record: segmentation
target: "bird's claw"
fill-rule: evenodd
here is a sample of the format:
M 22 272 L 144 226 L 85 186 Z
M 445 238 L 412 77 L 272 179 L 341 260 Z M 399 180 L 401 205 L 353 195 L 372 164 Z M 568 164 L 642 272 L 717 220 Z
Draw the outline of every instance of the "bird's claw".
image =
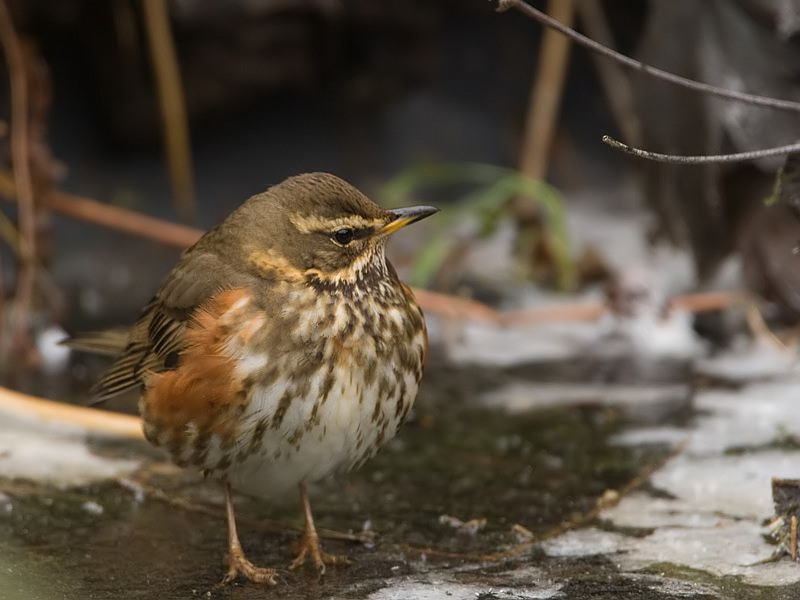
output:
M 347 556 L 331 554 L 326 552 L 321 549 L 318 536 L 305 532 L 298 542 L 299 550 L 297 555 L 288 568 L 293 571 L 303 565 L 310 558 L 321 576 L 326 572 L 326 565 L 334 565 L 349 564 L 351 561 Z
M 245 557 L 243 552 L 239 551 L 233 551 L 227 556 L 228 570 L 222 581 L 222 585 L 226 585 L 232 582 L 240 575 L 252 582 L 257 583 L 265 583 L 269 585 L 277 585 L 276 579 L 277 573 L 276 569 L 265 567 L 257 567 Z

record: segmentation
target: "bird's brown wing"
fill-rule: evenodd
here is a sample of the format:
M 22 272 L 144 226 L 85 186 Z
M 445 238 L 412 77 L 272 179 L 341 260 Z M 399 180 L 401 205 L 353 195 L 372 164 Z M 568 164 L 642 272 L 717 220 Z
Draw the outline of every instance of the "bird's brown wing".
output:
M 215 254 L 189 251 L 168 275 L 156 295 L 145 308 L 140 317 L 130 331 L 125 347 L 97 384 L 91 389 L 94 401 L 99 402 L 140 386 L 149 373 L 161 372 L 175 367 L 184 348 L 184 334 L 186 325 L 195 309 L 220 290 L 251 283 L 251 276 L 234 271 Z

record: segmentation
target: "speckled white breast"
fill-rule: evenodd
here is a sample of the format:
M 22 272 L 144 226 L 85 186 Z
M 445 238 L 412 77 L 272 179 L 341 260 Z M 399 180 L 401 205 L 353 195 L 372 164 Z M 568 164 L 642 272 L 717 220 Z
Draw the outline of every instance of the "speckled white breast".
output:
M 267 364 L 273 372 L 293 373 L 289 379 L 279 381 L 269 378 L 255 383 L 238 429 L 240 440 L 229 465 L 222 471 L 209 470 L 210 474 L 226 477 L 236 490 L 260 496 L 276 495 L 301 482 L 312 482 L 335 472 L 354 468 L 372 456 L 393 437 L 411 409 L 417 394 L 426 340 L 421 315 L 416 305 L 401 309 L 399 305 L 385 306 L 380 310 L 359 304 L 356 310 L 351 298 L 337 298 L 333 326 L 321 327 L 308 318 L 291 330 L 307 349 L 301 365 L 290 363 L 292 357 L 263 355 L 239 361 L 237 369 L 242 377 L 251 377 Z M 410 343 L 400 344 L 400 334 L 410 327 L 416 330 Z M 330 297 L 307 295 L 303 300 L 313 304 L 332 301 Z M 320 314 L 310 304 L 305 315 Z M 379 335 L 376 328 L 380 322 L 383 326 L 384 335 Z M 394 336 L 385 337 L 387 331 L 394 332 Z M 214 465 L 212 451 L 208 462 Z

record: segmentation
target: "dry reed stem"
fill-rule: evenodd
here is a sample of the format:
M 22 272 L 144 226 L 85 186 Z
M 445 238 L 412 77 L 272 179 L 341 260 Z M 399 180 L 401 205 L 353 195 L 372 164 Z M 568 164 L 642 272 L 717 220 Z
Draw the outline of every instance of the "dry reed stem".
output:
M 22 344 L 27 334 L 28 315 L 33 298 L 35 280 L 34 269 L 36 256 L 35 217 L 34 195 L 30 163 L 28 85 L 25 60 L 19 38 L 13 24 L 12 16 L 4 0 L 0 0 L 0 40 L 6 59 L 10 82 L 11 117 L 10 122 L 10 142 L 15 192 L 19 209 L 18 214 L 19 243 L 18 252 L 20 258 L 14 306 L 14 315 L 10 321 L 12 329 L 10 338 L 15 345 Z
M 534 179 L 543 179 L 546 175 L 553 138 L 562 96 L 570 49 L 570 40 L 552 29 L 547 28 L 544 32 L 540 50 L 537 74 L 530 98 L 520 161 L 520 172 Z M 575 13 L 574 0 L 550 0 L 547 11 L 550 16 L 567 26 L 571 26 Z
M 168 4 L 165 0 L 141 0 L 152 66 L 155 76 L 162 122 L 165 148 L 177 215 L 186 222 L 193 222 L 196 217 L 194 178 L 188 118 L 175 46 L 172 36 L 169 19 Z

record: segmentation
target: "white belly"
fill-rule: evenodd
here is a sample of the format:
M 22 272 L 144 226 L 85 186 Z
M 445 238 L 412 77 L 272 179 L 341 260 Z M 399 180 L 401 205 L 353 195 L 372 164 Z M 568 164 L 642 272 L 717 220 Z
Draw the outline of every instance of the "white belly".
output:
M 243 421 L 254 434 L 262 419 L 270 420 L 257 447 L 242 446 L 239 452 L 240 459 L 228 469 L 226 475 L 234 488 L 245 493 L 261 496 L 276 495 L 301 482 L 315 481 L 337 471 L 353 468 L 374 455 L 381 446 L 393 438 L 416 396 L 418 383 L 412 373 L 406 373 L 399 382 L 395 371 L 391 365 L 375 376 L 370 384 L 366 383 L 364 374 L 355 369 L 348 372 L 339 367 L 335 378 L 337 382 L 322 400 L 320 394 L 326 375 L 325 369 L 319 369 L 311 378 L 310 392 L 304 399 L 291 402 L 278 426 L 273 426 L 270 416 L 274 415 L 287 386 L 271 385 L 256 390 Z

